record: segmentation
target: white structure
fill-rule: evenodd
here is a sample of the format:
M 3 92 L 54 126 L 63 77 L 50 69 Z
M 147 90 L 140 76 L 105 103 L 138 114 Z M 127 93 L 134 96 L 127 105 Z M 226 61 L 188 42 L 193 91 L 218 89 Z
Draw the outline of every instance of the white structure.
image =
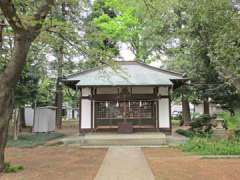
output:
M 28 126 L 32 127 L 33 126 L 34 114 L 34 110 L 30 107 L 25 107 L 25 109 L 23 110 L 25 110 L 24 114 L 25 118 L 24 116 L 26 126 Z
M 112 69 L 106 66 L 78 73 L 67 77 L 64 81 L 65 84 L 75 89 L 78 88 L 80 91 L 80 119 L 79 123 L 80 131 L 91 131 L 111 129 L 118 129 L 120 124 L 124 122 L 125 123 L 131 124 L 134 129 L 152 129 L 169 132 L 171 131 L 171 119 L 170 121 L 171 107 L 170 94 L 175 83 L 179 85 L 186 80 L 180 74 L 164 70 L 134 61 L 129 62 L 123 61 L 125 62 L 118 62 L 118 71 Z
M 33 126 L 33 132 L 51 132 L 55 130 L 56 115 L 56 111 L 54 107 L 37 107 L 35 111 L 35 116 Z
M 67 106 L 66 111 L 66 120 L 78 120 L 79 118 L 78 109 L 72 108 L 68 108 Z
M 216 104 L 210 103 L 209 106 L 209 111 L 210 115 L 217 114 L 218 114 L 218 113 L 223 111 L 221 107 L 220 106 Z M 204 112 L 204 106 L 203 104 L 199 104 L 194 106 L 195 112 L 196 113 L 203 114 Z
M 172 117 L 175 117 L 182 114 L 182 104 L 177 103 L 176 105 L 173 101 L 172 105 L 171 112 Z M 191 103 L 189 103 L 190 111 L 192 114 L 194 111 L 194 105 Z

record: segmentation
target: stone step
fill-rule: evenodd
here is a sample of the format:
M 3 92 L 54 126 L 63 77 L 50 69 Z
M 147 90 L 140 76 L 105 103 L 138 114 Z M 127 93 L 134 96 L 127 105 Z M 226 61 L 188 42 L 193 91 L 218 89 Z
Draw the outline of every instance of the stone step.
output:
M 135 133 L 137 134 L 87 134 L 83 136 L 77 136 L 73 137 L 65 138 L 61 140 L 63 144 L 67 145 L 70 144 L 78 144 L 82 146 L 127 146 L 125 145 L 132 146 L 153 146 L 166 145 L 167 143 L 166 137 L 165 134 L 161 133 L 146 133 L 141 134 Z

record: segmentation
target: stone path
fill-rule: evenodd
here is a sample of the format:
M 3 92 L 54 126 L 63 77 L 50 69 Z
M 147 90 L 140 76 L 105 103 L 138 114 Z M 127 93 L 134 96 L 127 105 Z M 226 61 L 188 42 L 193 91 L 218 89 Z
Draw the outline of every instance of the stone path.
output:
M 110 147 L 104 160 L 95 178 L 95 180 L 153 180 L 155 179 L 150 168 L 140 147 L 130 147 L 119 146 L 115 147 Z

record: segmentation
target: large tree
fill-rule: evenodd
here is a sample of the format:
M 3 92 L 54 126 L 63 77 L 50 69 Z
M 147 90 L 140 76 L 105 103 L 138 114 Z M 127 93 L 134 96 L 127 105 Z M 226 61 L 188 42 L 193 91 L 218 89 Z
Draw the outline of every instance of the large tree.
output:
M 54 4 L 54 0 L 44 0 L 36 2 L 32 2 L 28 1 L 27 2 L 6 0 L 0 0 L 0 7 L 3 15 L 6 20 L 11 27 L 14 33 L 14 46 L 12 55 L 6 66 L 3 71 L 0 75 L 0 120 L 0 173 L 4 168 L 4 152 L 7 140 L 9 119 L 10 120 L 13 108 L 13 101 L 16 85 L 19 79 L 24 66 L 26 62 L 26 58 L 29 50 L 33 41 L 37 38 L 41 31 L 45 20 L 51 8 Z M 21 9 L 17 9 L 20 5 Z
M 169 54 L 170 57 L 166 64 L 172 69 L 185 71 L 191 80 L 191 90 L 195 97 L 194 102 L 204 102 L 204 113 L 209 113 L 209 104 L 208 100 L 211 98 L 215 103 L 219 103 L 224 107 L 232 111 L 233 111 L 232 104 L 238 105 L 235 102 L 227 103 L 223 101 L 233 101 L 228 98 L 238 96 L 234 90 L 239 88 L 239 73 L 237 64 L 239 64 L 239 39 L 238 35 L 239 27 L 239 13 L 233 8 L 233 4 L 228 0 L 199 1 L 197 0 L 179 0 L 177 4 L 173 8 L 173 10 L 177 16 L 177 21 L 175 21 L 174 38 L 178 40 L 178 42 L 175 47 L 170 49 Z M 235 88 L 231 87 L 230 82 Z
M 112 55 L 119 55 L 113 53 L 117 50 L 119 44 L 126 43 L 135 55 L 136 59 L 148 63 L 149 61 L 160 57 L 168 45 L 168 41 L 172 36 L 172 23 L 177 18 L 173 10 L 173 5 L 179 2 L 176 0 L 171 0 L 167 1 L 161 0 L 128 0 L 130 1 L 122 0 L 94 0 L 92 6 L 85 22 L 85 37 L 89 47 L 93 50 L 97 51 L 106 49 L 112 50 Z

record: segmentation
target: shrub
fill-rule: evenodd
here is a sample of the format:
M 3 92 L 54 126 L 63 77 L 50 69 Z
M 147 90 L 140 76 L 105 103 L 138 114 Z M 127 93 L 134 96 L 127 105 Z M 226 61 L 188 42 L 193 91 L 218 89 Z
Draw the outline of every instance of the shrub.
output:
M 176 132 L 177 133 L 186 137 L 193 137 L 194 135 L 194 133 L 193 132 L 189 130 L 177 129 Z
M 231 114 L 227 112 L 223 112 L 219 114 L 220 117 L 224 119 L 224 123 L 227 129 L 236 130 L 240 127 L 240 113 L 236 113 L 235 115 L 231 115 Z
M 240 138 L 240 129 L 239 129 L 235 131 L 235 136 L 238 138 Z
M 8 162 L 6 163 L 5 164 L 4 172 L 7 173 L 16 173 L 23 170 L 25 168 L 23 166 L 19 165 L 13 166 Z
M 193 137 L 195 138 L 191 138 L 186 144 L 184 144 L 181 146 L 182 150 L 186 151 L 187 152 L 191 152 L 203 155 L 240 155 L 240 139 L 231 140 L 223 140 L 225 139 L 219 140 L 214 140 L 209 138 L 205 138 Z
M 192 112 L 191 115 L 191 119 L 194 119 L 200 116 L 201 116 L 201 114 L 196 112 Z
M 211 135 L 212 131 L 211 132 L 212 127 L 212 123 L 211 118 L 209 115 L 198 115 L 200 116 L 195 116 L 195 117 L 190 124 L 190 128 L 189 130 L 185 130 L 181 129 L 176 130 L 177 133 L 187 137 L 191 137 L 195 136 L 200 137 L 209 137 Z
M 181 121 L 182 119 L 182 114 L 179 114 L 174 117 L 171 118 L 174 120 L 176 120 Z
M 172 120 L 172 125 L 176 127 L 178 127 L 180 124 L 180 120 Z
M 211 133 L 212 124 L 211 119 L 212 118 L 208 115 L 201 115 L 196 117 L 195 117 L 190 124 L 191 130 L 196 134 L 203 135 Z

